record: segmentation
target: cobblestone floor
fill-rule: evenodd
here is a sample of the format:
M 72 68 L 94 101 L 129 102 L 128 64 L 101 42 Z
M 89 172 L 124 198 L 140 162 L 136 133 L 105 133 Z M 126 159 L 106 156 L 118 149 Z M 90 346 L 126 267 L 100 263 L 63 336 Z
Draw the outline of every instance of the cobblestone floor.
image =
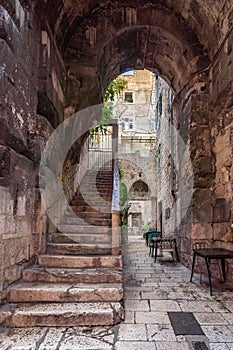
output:
M 190 338 L 183 336 L 176 336 L 169 320 L 168 311 L 175 311 L 192 312 L 203 330 L 211 350 L 233 350 L 233 293 L 224 284 L 224 290 L 214 289 L 214 296 L 210 297 L 207 283 L 200 285 L 198 276 L 194 279 L 194 283 L 189 283 L 190 271 L 181 264 L 165 261 L 159 261 L 155 264 L 152 258 L 148 256 L 148 250 L 143 241 L 132 241 L 124 248 L 124 289 L 125 311 L 125 322 L 114 327 L 96 327 L 92 328 L 84 327 L 60 328 L 38 328 L 1 330 L 0 337 L 0 350 L 190 350 Z

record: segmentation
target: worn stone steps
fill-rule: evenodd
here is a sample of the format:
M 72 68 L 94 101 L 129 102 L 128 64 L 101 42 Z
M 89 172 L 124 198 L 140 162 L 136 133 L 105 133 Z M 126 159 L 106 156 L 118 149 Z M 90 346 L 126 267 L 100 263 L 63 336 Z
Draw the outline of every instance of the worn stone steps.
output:
M 89 283 L 93 284 L 102 283 L 122 283 L 122 272 L 120 268 L 118 269 L 116 268 L 114 269 L 106 267 L 107 268 L 81 268 L 77 269 L 71 268 L 59 268 L 39 267 L 34 266 L 23 271 L 23 277 L 22 275 L 24 281 L 39 282 L 67 283 Z
M 87 225 L 92 225 L 92 226 L 95 231 L 95 228 L 93 226 L 110 227 L 111 225 L 111 219 L 101 219 L 101 215 L 99 218 L 94 218 L 87 216 L 89 217 L 79 218 L 84 221 L 82 222 L 89 224 Z M 77 226 L 76 230 L 78 231 L 79 228 Z M 77 211 L 77 215 L 79 214 Z
M 110 227 L 111 225 L 111 219 L 102 219 L 101 217 L 97 218 L 87 217 L 85 218 L 85 222 L 86 222 L 94 226 L 99 226 L 103 227 L 105 226 Z
M 69 243 L 90 244 L 94 244 L 109 243 L 111 242 L 111 238 L 110 234 L 106 233 L 107 234 L 99 233 L 82 234 L 78 233 L 52 233 L 48 238 L 49 242 L 58 243 Z
M 91 234 L 94 232 L 95 234 L 99 234 L 110 233 L 110 228 L 108 227 L 94 227 L 91 225 L 83 225 L 83 226 L 76 224 L 77 220 L 76 218 L 70 217 L 66 217 L 64 220 L 64 224 L 66 221 L 66 224 L 58 225 L 59 226 L 59 230 L 65 233 L 72 233 L 87 234 Z
M 68 214 L 73 212 L 71 211 L 77 212 L 81 212 L 85 211 L 87 212 L 89 211 L 98 212 L 100 216 L 103 213 L 111 213 L 111 203 L 110 201 L 106 202 L 102 202 L 90 200 L 87 205 L 87 203 L 83 200 L 79 200 L 81 201 L 72 201 L 69 208 L 68 213 Z
M 72 206 L 70 207 L 80 206 L 84 206 L 88 207 L 89 205 L 90 209 L 92 209 L 96 211 L 100 211 L 101 212 L 103 206 L 104 210 L 109 209 L 111 209 L 111 198 L 107 200 L 106 201 L 103 197 L 97 198 L 92 197 L 88 199 L 89 198 L 85 198 L 85 199 L 82 197 L 79 198 L 73 198 L 73 199 L 70 204 Z
M 0 312 L 4 321 L 2 326 L 7 327 L 71 327 L 79 325 L 80 326 L 98 326 L 113 325 L 119 323 L 123 318 L 123 309 L 120 303 L 114 302 L 77 303 L 73 302 L 74 303 L 39 303 L 33 304 L 29 303 L 25 304 L 11 304 L 6 307 L 0 308 Z
M 89 220 L 89 218 L 96 219 L 111 219 L 111 214 L 109 213 L 104 213 L 88 211 L 87 212 L 85 211 L 81 211 L 83 212 L 78 212 L 78 216 L 82 218 L 87 218 L 87 216 Z
M 106 187 L 101 189 L 100 190 L 96 188 L 95 190 L 91 189 L 86 189 L 81 192 L 75 194 L 74 197 L 75 198 L 79 198 L 83 197 L 84 199 L 87 198 L 87 199 L 92 198 L 98 199 L 104 194 L 106 194 L 106 196 L 111 197 L 112 193 L 112 190 L 109 190 L 106 185 Z
M 105 267 L 116 269 L 122 268 L 122 263 L 121 256 L 80 256 L 58 255 L 46 254 L 38 256 L 38 264 L 41 266 L 47 267 L 70 268 L 107 268 Z
M 85 185 L 83 185 L 80 189 L 76 191 L 76 194 L 83 193 L 83 191 L 87 190 L 91 190 L 95 192 L 101 191 L 106 189 L 110 192 L 111 192 L 113 187 L 111 182 L 107 181 L 106 181 L 96 184 L 93 182 L 94 183 L 89 183 Z
M 70 284 L 66 283 L 60 284 L 37 282 L 19 282 L 11 286 L 8 298 L 8 301 L 12 303 L 49 302 L 103 302 L 118 302 L 122 300 L 123 296 L 123 290 L 121 284 L 99 284 L 95 285 L 87 284 Z
M 112 175 L 109 171 L 108 177 L 101 179 L 98 175 L 96 186 L 82 185 L 82 191 L 78 191 L 72 201 L 73 206 L 65 211 L 64 215 L 57 223 L 57 228 L 60 232 L 49 233 L 46 248 L 46 254 L 38 256 L 38 264 L 23 271 L 22 280 L 10 286 L 8 294 L 8 300 L 9 304 L 0 310 L 0 325 L 8 327 L 59 327 L 113 325 L 120 322 L 123 318 L 123 309 L 121 303 L 123 299 L 122 278 L 122 261 L 121 256 L 112 256 L 111 235 L 111 207 L 112 185 Z M 93 177 L 89 176 L 84 180 L 88 182 Z M 76 215 L 71 209 L 77 211 Z
M 76 192 L 73 197 L 73 199 L 81 199 L 81 198 L 89 200 L 93 198 L 96 200 L 100 199 L 102 194 L 106 192 L 110 198 L 112 194 L 112 190 L 110 191 L 106 189 L 107 190 L 104 190 L 98 191 L 97 187 L 95 190 L 90 188 L 91 189 L 84 189 L 80 192 Z
M 89 214 L 89 212 L 92 213 L 98 213 L 100 216 L 103 213 L 111 213 L 111 208 L 110 204 L 108 204 L 104 206 L 103 205 L 98 209 L 101 209 L 101 211 L 97 210 L 97 208 L 86 205 L 81 204 L 76 204 L 76 201 L 73 205 L 71 201 L 71 204 L 72 210 L 81 212 L 85 212 Z
M 106 255 L 111 253 L 111 248 L 109 244 L 102 245 L 98 244 L 88 244 L 68 243 L 50 243 L 48 242 L 46 246 L 46 253 L 49 254 L 53 254 L 74 255 Z

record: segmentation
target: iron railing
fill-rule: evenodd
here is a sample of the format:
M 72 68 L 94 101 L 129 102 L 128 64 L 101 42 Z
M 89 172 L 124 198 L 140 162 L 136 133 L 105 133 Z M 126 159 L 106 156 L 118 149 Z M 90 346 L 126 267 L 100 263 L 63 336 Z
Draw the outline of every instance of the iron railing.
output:
M 104 133 L 99 133 L 94 136 L 94 138 L 89 137 L 88 148 L 88 169 L 91 170 L 107 170 L 111 171 L 112 169 L 112 127 L 108 126 L 105 131 Z

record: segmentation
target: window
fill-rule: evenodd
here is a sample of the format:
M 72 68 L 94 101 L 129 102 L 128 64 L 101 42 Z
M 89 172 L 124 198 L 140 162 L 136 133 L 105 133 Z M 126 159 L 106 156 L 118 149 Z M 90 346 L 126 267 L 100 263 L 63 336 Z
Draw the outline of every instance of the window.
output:
M 160 171 L 161 167 L 161 155 L 162 157 L 161 152 L 161 144 L 159 144 L 157 152 L 157 157 L 158 171 Z
M 158 112 L 161 117 L 162 114 L 162 94 L 160 94 L 158 104 Z
M 135 182 L 130 189 L 129 194 L 130 197 L 134 199 L 147 200 L 148 200 L 149 191 L 149 187 L 148 186 L 144 181 L 140 180 L 139 180 Z
M 122 130 L 128 131 L 133 130 L 133 119 L 131 118 L 126 118 L 122 119 L 122 124 L 121 122 Z
M 140 213 L 132 213 L 132 226 L 135 227 L 139 227 L 141 225 L 142 221 L 142 214 Z
M 156 91 L 152 91 L 151 100 L 152 104 L 155 104 L 156 99 L 155 92 Z
M 155 131 L 156 129 L 156 123 L 155 118 L 152 119 L 151 117 L 150 122 L 150 129 L 151 131 Z
M 133 103 L 133 93 L 131 92 L 125 92 L 124 95 L 124 102 L 127 103 Z

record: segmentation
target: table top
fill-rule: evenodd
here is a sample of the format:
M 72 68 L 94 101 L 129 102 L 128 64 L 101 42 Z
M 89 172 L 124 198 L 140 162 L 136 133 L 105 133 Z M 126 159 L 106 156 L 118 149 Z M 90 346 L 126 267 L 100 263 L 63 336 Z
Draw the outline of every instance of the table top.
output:
M 203 248 L 201 249 L 194 249 L 194 252 L 198 255 L 203 257 L 212 258 L 216 258 L 214 259 L 221 258 L 233 258 L 233 251 L 227 249 L 221 248 Z

